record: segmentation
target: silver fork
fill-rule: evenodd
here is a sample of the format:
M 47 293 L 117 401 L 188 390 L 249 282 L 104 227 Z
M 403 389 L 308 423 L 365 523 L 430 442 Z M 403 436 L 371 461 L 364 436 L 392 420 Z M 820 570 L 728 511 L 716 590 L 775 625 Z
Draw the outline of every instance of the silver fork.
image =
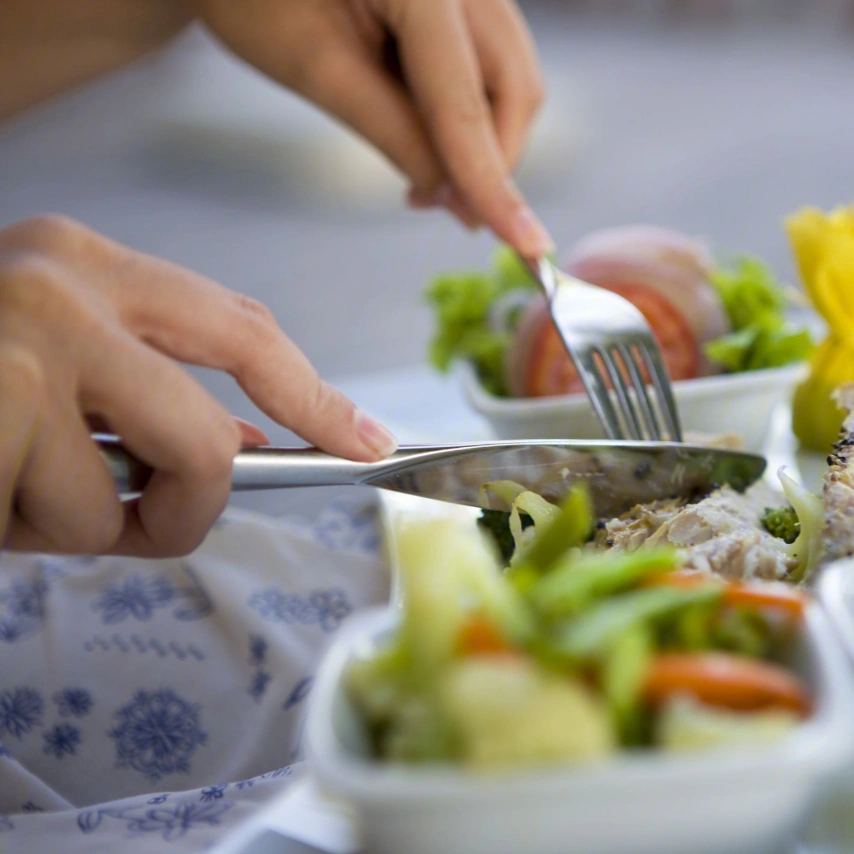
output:
M 549 303 L 552 317 L 577 370 L 596 414 L 609 439 L 657 440 L 682 441 L 681 427 L 668 373 L 657 342 L 644 316 L 633 304 L 615 293 L 593 286 L 566 274 L 545 258 L 525 261 L 540 285 Z

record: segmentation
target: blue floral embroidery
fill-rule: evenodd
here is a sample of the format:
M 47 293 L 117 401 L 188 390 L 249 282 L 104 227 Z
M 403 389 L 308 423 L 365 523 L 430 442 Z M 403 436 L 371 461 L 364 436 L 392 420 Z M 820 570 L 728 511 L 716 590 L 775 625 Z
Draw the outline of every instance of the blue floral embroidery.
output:
M 20 739 L 35 726 L 41 724 L 44 705 L 41 695 L 34 689 L 29 687 L 17 687 L 0 693 L 0 732 L 4 731 L 15 738 Z
M 284 710 L 288 710 L 302 701 L 308 694 L 313 681 L 313 677 L 305 677 L 295 685 L 283 706 Z
M 267 641 L 262 636 L 252 634 L 249 638 L 249 663 L 253 665 L 260 665 L 264 663 L 268 647 Z
M 44 808 L 38 805 L 31 801 L 28 801 L 21 806 L 21 810 L 25 813 L 39 813 L 44 812 Z
M 172 614 L 177 620 L 187 621 L 200 619 L 212 613 L 214 609 L 210 598 L 196 579 L 194 571 L 187 563 L 181 567 L 190 580 L 186 586 L 176 586 L 165 576 L 146 577 L 140 574 L 129 575 L 123 580 L 108 586 L 94 605 L 95 609 L 101 612 L 101 618 L 104 623 L 110 625 L 122 622 L 129 618 L 144 621 L 150 620 L 156 610 L 175 604 Z
M 0 591 L 0 606 L 5 606 L 6 616 L 0 619 L 0 641 L 11 643 L 27 638 L 38 632 L 42 627 L 45 611 L 45 602 L 48 586 L 42 577 L 36 577 L 29 579 L 20 579 L 15 581 L 5 590 Z
M 201 802 L 208 802 L 222 799 L 228 784 L 219 784 L 201 790 L 200 799 Z
M 0 742 L 0 757 L 10 757 L 11 755 L 10 751 Z
M 206 743 L 207 737 L 200 724 L 199 705 L 188 703 L 168 688 L 155 691 L 138 691 L 130 702 L 114 713 L 120 723 L 108 733 L 116 741 L 117 761 L 118 767 L 131 767 L 153 782 L 170 773 L 190 771 L 190 759 L 198 747 Z
M 164 794 L 155 796 L 147 800 L 147 804 L 154 805 L 163 803 L 169 798 L 168 794 Z
M 319 624 L 321 629 L 326 632 L 333 632 L 353 610 L 344 591 L 340 589 L 318 590 L 312 591 L 306 600 L 296 594 L 287 594 L 275 588 L 268 588 L 250 595 L 248 605 L 263 618 L 273 622 L 308 624 Z
M 259 779 L 274 779 L 286 776 L 290 776 L 293 772 L 293 766 L 289 765 L 274 770 L 261 775 Z
M 77 824 L 82 833 L 92 833 L 100 828 L 105 818 L 125 821 L 128 834 L 132 836 L 147 834 L 159 834 L 164 841 L 172 841 L 182 838 L 190 831 L 204 826 L 211 827 L 219 825 L 223 814 L 232 807 L 233 803 L 224 801 L 216 803 L 177 803 L 167 806 L 116 808 L 108 808 L 84 811 L 77 815 Z
M 250 778 L 240 781 L 236 782 L 235 785 L 238 790 L 242 790 L 245 788 L 249 788 L 253 786 L 256 778 Z
M 333 504 L 321 513 L 314 528 L 314 537 L 330 550 L 339 550 L 358 551 L 372 554 L 377 552 L 380 540 L 376 505 L 360 503 L 357 507 L 350 501 L 344 500 Z
M 253 673 L 247 692 L 256 702 L 261 699 L 272 677 L 268 672 L 259 669 Z
M 61 723 L 44 733 L 44 739 L 45 743 L 44 752 L 58 759 L 62 758 L 66 755 L 74 755 L 82 739 L 78 728 L 67 723 Z
M 52 698 L 57 707 L 58 713 L 64 717 L 83 717 L 89 713 L 93 704 L 92 694 L 89 691 L 81 688 L 67 688 L 55 693 Z
M 14 829 L 14 823 L 6 816 L 0 814 L 0 832 L 12 830 Z
M 101 620 L 107 624 L 116 624 L 130 617 L 140 620 L 150 620 L 156 608 L 164 607 L 173 599 L 175 592 L 170 583 L 164 578 L 148 578 L 136 574 L 106 588 L 94 607 L 101 612 Z
M 230 809 L 232 803 L 214 803 L 206 804 L 193 803 L 189 804 L 179 804 L 169 807 L 156 807 L 149 809 L 143 817 L 131 819 L 126 827 L 131 835 L 140 835 L 146 833 L 159 833 L 165 841 L 172 841 L 181 838 L 190 830 L 200 825 L 214 826 L 219 825 L 223 813 Z

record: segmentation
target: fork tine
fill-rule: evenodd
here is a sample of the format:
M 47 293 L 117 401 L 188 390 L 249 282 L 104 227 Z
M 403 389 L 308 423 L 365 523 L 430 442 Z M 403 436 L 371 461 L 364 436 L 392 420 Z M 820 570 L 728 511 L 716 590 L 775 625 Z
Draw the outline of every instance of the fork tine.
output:
M 638 358 L 630 344 L 619 343 L 615 345 L 629 374 L 637 403 L 635 407 L 638 411 L 638 420 L 643 424 L 650 439 L 660 441 L 662 437 L 656 413 L 648 393 L 645 379 L 638 363 Z
M 660 412 L 665 421 L 671 441 L 682 442 L 682 434 L 675 402 L 672 393 L 670 379 L 659 350 L 654 341 L 651 343 L 641 336 L 635 342 L 646 366 L 653 386 L 655 390 Z
M 609 375 L 625 422 L 628 428 L 629 438 L 640 440 L 644 438 L 643 432 L 630 391 L 625 379 L 620 363 L 624 361 L 623 356 L 616 346 L 611 349 L 599 348 L 598 353 Z
M 591 403 L 601 424 L 605 430 L 607 438 L 616 440 L 624 438 L 622 426 L 611 401 L 607 386 L 606 379 L 602 374 L 593 356 L 593 352 L 585 350 L 583 353 L 570 348 L 570 352 Z

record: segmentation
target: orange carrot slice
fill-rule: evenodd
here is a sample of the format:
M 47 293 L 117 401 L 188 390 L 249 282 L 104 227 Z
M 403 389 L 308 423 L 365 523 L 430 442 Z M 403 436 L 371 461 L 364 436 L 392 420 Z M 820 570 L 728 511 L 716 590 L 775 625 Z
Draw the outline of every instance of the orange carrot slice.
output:
M 723 653 L 665 653 L 654 658 L 647 671 L 643 686 L 643 697 L 653 705 L 659 705 L 673 695 L 681 693 L 689 694 L 702 702 L 735 710 L 748 711 L 771 708 L 787 709 L 806 716 L 811 708 L 811 701 L 805 689 L 795 676 L 778 665 Z

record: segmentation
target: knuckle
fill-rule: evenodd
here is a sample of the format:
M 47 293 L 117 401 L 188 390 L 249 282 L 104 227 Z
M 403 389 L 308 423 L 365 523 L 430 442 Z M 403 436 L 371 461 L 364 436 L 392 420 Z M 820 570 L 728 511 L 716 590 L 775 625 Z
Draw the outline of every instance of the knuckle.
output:
M 25 348 L 5 343 L 0 349 L 0 399 L 30 399 L 43 397 L 45 391 L 46 381 L 42 365 L 35 355 Z
M 67 318 L 71 307 L 70 293 L 52 264 L 43 256 L 31 251 L 17 253 L 0 261 L 0 307 L 6 318 L 25 315 L 44 323 L 56 316 Z
M 234 459 L 241 446 L 241 434 L 238 426 L 228 413 L 217 407 L 217 411 L 210 419 L 204 430 L 194 441 L 191 449 L 187 454 L 184 461 L 187 473 L 194 479 L 212 483 L 222 482 L 230 478 Z
M 26 220 L 13 227 L 18 237 L 18 242 L 32 250 L 46 254 L 65 254 L 78 251 L 83 243 L 91 240 L 93 233 L 79 222 L 61 214 L 48 213 L 39 215 Z
M 278 330 L 278 323 L 271 309 L 262 302 L 245 294 L 235 293 L 234 298 L 235 306 L 240 316 L 256 331 L 266 332 Z
M 490 117 L 488 104 L 485 95 L 467 81 L 456 85 L 447 95 L 447 103 L 434 103 L 431 108 L 431 119 L 435 121 L 442 119 L 464 124 L 468 126 L 475 126 L 487 122 Z
M 72 541 L 67 546 L 75 552 L 89 554 L 101 554 L 108 553 L 112 550 L 119 538 L 123 525 L 123 516 L 114 498 L 111 508 L 103 508 L 100 512 L 89 515 L 86 520 L 86 525 L 76 526 L 70 537 Z

